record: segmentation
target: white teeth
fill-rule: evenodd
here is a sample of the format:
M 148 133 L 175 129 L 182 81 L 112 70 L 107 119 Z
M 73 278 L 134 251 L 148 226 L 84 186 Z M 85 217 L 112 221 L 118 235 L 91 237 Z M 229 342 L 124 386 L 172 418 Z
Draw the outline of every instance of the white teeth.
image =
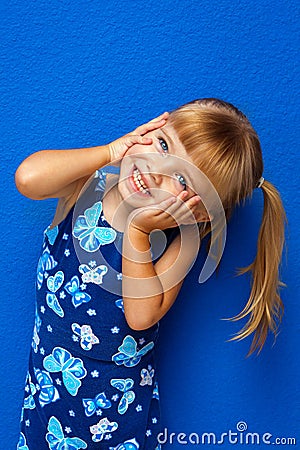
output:
M 142 179 L 142 178 L 138 169 L 136 168 L 133 173 L 133 175 L 134 181 L 136 185 L 140 192 L 149 194 L 150 193 L 147 187 Z

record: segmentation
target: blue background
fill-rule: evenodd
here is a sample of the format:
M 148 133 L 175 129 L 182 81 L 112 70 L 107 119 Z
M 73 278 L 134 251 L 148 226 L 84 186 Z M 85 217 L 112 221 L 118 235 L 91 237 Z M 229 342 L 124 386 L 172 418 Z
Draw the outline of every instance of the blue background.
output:
M 263 206 L 262 193 L 258 188 L 246 205 L 237 209 L 228 227 L 227 243 L 219 273 L 200 286 L 197 281 L 204 255 L 204 245 L 195 266 L 189 274 L 176 303 L 162 321 L 159 354 L 161 397 L 163 419 L 169 433 L 215 432 L 218 437 L 229 430 L 235 431 L 238 421 L 245 421 L 250 432 L 271 433 L 274 437 L 296 437 L 300 446 L 299 423 L 299 249 L 299 136 L 296 124 L 299 108 L 299 74 L 296 69 L 299 38 L 297 34 L 297 2 L 265 1 L 188 0 L 140 1 L 60 0 L 24 1 L 1 2 L 1 114 L 2 118 L 1 173 L 1 344 L 1 449 L 10 450 L 16 447 L 25 375 L 33 325 L 35 272 L 43 231 L 53 218 L 57 200 L 33 201 L 21 196 L 14 187 L 14 171 L 25 157 L 40 149 L 85 147 L 109 142 L 164 111 L 199 97 L 217 96 L 233 103 L 246 113 L 260 136 L 264 155 L 265 178 L 274 183 L 281 193 L 288 217 L 287 245 L 282 264 L 282 279 L 288 285 L 282 292 L 286 312 L 276 344 L 270 338 L 259 357 L 245 358 L 250 340 L 239 343 L 226 342 L 243 324 L 220 321 L 241 311 L 249 295 L 249 276 L 235 277 L 235 268 L 249 264 L 255 256 L 256 242 Z M 166 444 L 165 449 L 181 449 L 182 444 Z M 232 448 L 228 442 L 221 448 Z

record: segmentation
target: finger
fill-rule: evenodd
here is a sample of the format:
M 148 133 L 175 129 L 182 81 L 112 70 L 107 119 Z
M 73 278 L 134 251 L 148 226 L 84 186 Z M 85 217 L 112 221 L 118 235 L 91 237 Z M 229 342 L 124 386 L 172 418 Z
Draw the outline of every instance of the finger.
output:
M 188 195 L 188 194 L 187 190 L 184 190 L 177 195 L 177 199 L 182 200 L 180 201 L 185 201 Z
M 195 205 L 201 202 L 201 197 L 200 196 L 196 194 L 191 197 L 187 200 L 186 200 L 188 196 L 188 191 L 186 190 L 184 190 L 178 194 L 177 197 L 178 198 L 182 200 L 182 201 L 186 201 L 189 205 Z
M 189 208 L 187 209 L 191 211 L 196 218 L 196 213 L 200 214 L 201 216 L 202 210 L 200 212 L 200 207 L 201 199 L 199 195 L 195 195 L 186 200 L 185 200 L 188 195 L 187 191 L 182 191 L 177 197 L 178 202 L 175 206 L 175 208 L 181 208 L 178 212 L 177 214 L 184 214 L 184 212 L 188 210 L 185 208 Z
M 153 119 L 145 124 L 142 125 L 138 127 L 134 130 L 134 133 L 143 135 L 150 131 L 152 131 L 165 125 L 168 117 L 168 113 L 163 113 L 163 114 L 154 119 Z
M 162 120 L 150 123 L 150 122 L 139 127 L 135 130 L 134 131 L 135 134 L 138 134 L 143 135 L 149 132 L 159 128 L 165 125 L 167 120 L 163 119 Z
M 181 220 L 182 217 L 188 215 L 192 214 L 192 212 L 184 202 L 178 203 L 180 202 L 175 202 L 174 204 L 170 205 L 170 206 L 167 211 L 168 215 L 169 214 L 177 220 Z
M 179 217 L 183 215 L 190 215 L 197 211 L 197 207 L 200 200 L 200 196 L 195 196 L 191 197 L 188 201 L 184 201 L 184 198 L 188 195 L 187 191 L 183 191 L 177 196 L 171 196 L 159 203 L 152 206 L 157 210 L 157 214 L 166 213 L 166 215 L 170 215 L 175 217 Z
M 161 202 L 155 205 L 157 208 L 164 211 L 177 201 L 177 197 L 175 196 L 171 196 Z
M 186 203 L 188 206 L 190 208 L 199 206 L 199 205 L 201 201 L 201 200 L 200 196 L 196 195 L 192 197 L 187 200 Z
M 168 217 L 164 219 L 167 228 L 172 227 L 177 227 L 181 225 L 191 225 L 197 223 L 197 221 L 190 209 L 188 212 L 183 212 L 179 213 L 178 209 L 174 212 L 168 210 L 166 213 Z
M 184 225 L 186 220 L 188 221 L 185 223 L 190 223 L 188 222 L 189 218 L 189 213 L 190 212 L 193 214 L 194 218 L 194 219 L 190 216 L 192 220 L 193 224 L 196 220 L 197 223 L 202 222 L 212 221 L 212 216 L 207 214 L 203 211 L 203 208 L 200 208 L 198 203 L 189 207 L 189 211 L 186 216 L 185 213 L 182 213 L 182 217 L 183 223 Z M 207 218 L 208 216 L 209 218 L 209 219 Z
M 167 112 L 165 112 L 160 115 L 150 120 L 148 123 L 155 122 L 153 121 L 158 121 L 162 119 L 167 119 L 169 117 L 169 113 Z
M 128 135 L 126 140 L 125 143 L 127 146 L 131 146 L 135 144 L 143 144 L 147 145 L 152 144 L 153 140 L 150 138 L 144 137 L 140 135 L 135 135 L 131 134 L 133 135 Z
M 177 226 L 189 224 L 189 225 L 197 223 L 197 220 L 191 210 L 187 210 L 189 211 L 185 211 L 179 214 L 179 213 L 177 210 L 172 216 L 173 220 L 177 225 Z
M 197 210 L 197 206 L 199 204 L 194 202 L 198 201 L 197 199 L 192 201 L 195 203 L 188 203 L 188 201 L 184 202 L 177 195 L 175 203 L 169 204 L 171 205 L 167 208 L 166 212 L 171 215 L 175 218 L 177 218 L 181 220 L 182 218 L 188 216 L 192 218 L 195 214 Z

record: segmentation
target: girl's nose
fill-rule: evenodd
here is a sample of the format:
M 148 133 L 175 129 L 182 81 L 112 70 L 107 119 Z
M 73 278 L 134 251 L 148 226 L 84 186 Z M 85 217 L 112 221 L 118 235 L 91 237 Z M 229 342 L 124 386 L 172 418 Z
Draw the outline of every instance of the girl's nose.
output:
M 163 175 L 157 172 L 151 172 L 151 176 L 154 181 L 156 185 L 160 185 L 161 184 Z

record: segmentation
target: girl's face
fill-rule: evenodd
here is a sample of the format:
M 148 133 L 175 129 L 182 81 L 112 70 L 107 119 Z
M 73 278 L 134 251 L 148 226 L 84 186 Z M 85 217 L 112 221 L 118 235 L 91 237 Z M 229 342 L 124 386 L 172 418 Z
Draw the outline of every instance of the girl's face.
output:
M 143 145 L 137 144 L 131 147 L 127 152 L 121 162 L 118 189 L 123 200 L 135 208 L 159 203 L 172 195 L 176 196 L 185 189 L 188 193 L 187 199 L 196 194 L 192 189 L 191 180 L 189 174 L 189 170 L 193 164 L 184 147 L 180 141 L 174 129 L 171 125 L 165 125 L 164 127 L 150 132 L 144 136 L 149 137 L 153 140 L 152 145 Z

